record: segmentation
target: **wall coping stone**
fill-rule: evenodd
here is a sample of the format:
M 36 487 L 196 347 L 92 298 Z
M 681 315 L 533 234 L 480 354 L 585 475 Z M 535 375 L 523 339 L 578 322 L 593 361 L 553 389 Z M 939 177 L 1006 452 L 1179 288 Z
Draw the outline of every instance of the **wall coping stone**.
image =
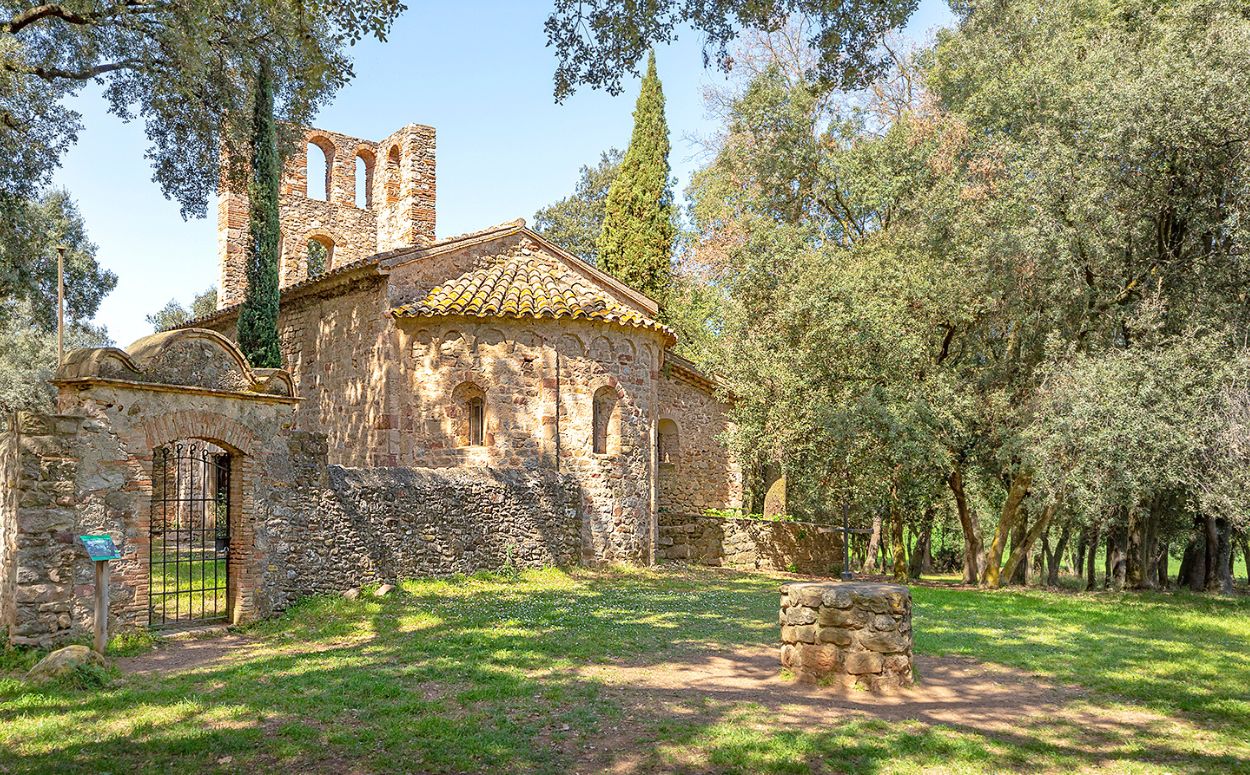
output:
M 305 400 L 301 397 L 244 391 L 223 390 L 189 385 L 180 385 L 98 377 L 75 377 L 71 378 L 49 380 L 55 386 L 80 387 L 101 386 L 186 394 L 288 404 L 298 404 Z

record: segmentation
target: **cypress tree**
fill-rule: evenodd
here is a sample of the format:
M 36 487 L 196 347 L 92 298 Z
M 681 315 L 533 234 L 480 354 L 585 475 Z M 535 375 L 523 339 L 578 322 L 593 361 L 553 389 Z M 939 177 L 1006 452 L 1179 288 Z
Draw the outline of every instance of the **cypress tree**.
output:
M 619 171 L 609 190 L 603 227 L 597 242 L 598 261 L 601 268 L 626 284 L 658 300 L 664 299 L 672 277 L 671 254 L 676 231 L 673 221 L 673 197 L 669 184 L 669 135 L 664 110 L 664 95 L 657 75 L 654 52 L 651 52 L 634 114 L 633 134 Z
M 240 310 L 237 325 L 238 344 L 252 367 L 275 368 L 282 366 L 277 327 L 279 307 L 278 257 L 279 253 L 279 179 L 281 164 L 277 143 L 277 129 L 274 117 L 274 87 L 270 63 L 262 57 L 258 70 L 251 140 L 251 178 L 248 189 L 250 211 L 246 294 Z

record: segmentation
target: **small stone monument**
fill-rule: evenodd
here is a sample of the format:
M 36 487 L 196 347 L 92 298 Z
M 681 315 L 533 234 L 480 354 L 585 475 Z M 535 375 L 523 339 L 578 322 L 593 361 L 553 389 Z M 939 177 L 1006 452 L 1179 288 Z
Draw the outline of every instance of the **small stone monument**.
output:
M 788 508 L 786 491 L 787 487 L 786 475 L 782 474 L 771 484 L 766 493 L 763 512 L 765 517 L 777 517 L 786 514 Z
M 788 583 L 781 586 L 781 663 L 804 683 L 856 685 L 873 690 L 912 686 L 912 657 L 911 601 L 909 589 L 905 585 L 859 582 L 823 582 L 819 583 Z

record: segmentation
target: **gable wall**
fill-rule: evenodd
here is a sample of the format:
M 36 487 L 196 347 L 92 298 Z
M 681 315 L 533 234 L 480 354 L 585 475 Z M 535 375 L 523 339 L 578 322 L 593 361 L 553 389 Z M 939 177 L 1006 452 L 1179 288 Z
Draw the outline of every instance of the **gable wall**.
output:
M 658 469 L 658 506 L 662 513 L 693 515 L 703 515 L 707 509 L 736 509 L 742 507 L 742 477 L 740 467 L 719 437 L 731 428 L 725 405 L 707 390 L 667 372 L 659 382 L 660 418 L 675 421 L 678 431 L 677 449 L 670 463 L 660 463 Z

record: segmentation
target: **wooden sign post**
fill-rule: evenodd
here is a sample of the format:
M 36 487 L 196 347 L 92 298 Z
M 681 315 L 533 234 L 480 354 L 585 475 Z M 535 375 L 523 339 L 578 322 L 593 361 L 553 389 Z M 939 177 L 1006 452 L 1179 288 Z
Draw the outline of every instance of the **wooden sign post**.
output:
M 109 561 L 120 559 L 120 554 L 110 535 L 83 535 L 78 538 L 95 566 L 94 649 L 103 655 L 109 638 L 107 632 L 109 605 Z

